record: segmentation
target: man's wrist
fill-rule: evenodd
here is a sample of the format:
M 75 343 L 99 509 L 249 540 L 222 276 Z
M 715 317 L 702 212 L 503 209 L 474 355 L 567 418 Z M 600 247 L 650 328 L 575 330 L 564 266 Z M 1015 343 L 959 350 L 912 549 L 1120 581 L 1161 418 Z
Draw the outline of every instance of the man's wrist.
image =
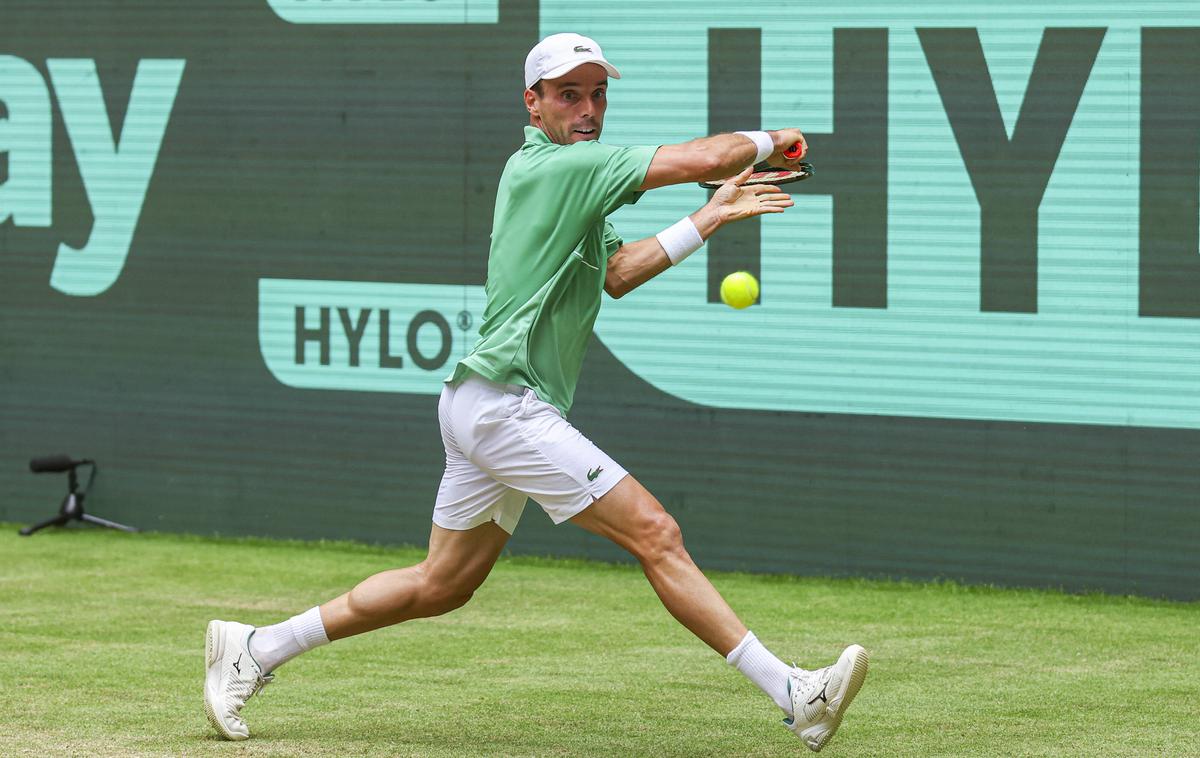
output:
M 691 216 L 686 216 L 673 225 L 655 235 L 660 245 L 666 254 L 672 265 L 677 265 L 698 249 L 703 246 L 704 240 Z
M 770 132 L 760 131 L 739 131 L 734 133 L 747 138 L 753 142 L 757 151 L 756 157 L 754 158 L 753 163 L 757 163 L 762 161 L 777 151 L 776 144 L 776 139 Z
M 710 203 L 705 205 L 689 216 L 696 228 L 702 239 L 706 240 L 724 224 L 724 220 L 719 210 Z

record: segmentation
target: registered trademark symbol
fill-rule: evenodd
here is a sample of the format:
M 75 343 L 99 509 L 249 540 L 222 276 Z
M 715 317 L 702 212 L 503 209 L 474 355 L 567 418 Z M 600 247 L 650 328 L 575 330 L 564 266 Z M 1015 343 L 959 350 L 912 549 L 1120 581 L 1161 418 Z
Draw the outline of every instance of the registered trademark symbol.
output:
M 468 311 L 464 310 L 458 313 L 457 318 L 457 325 L 461 330 L 466 331 L 470 328 L 473 322 L 472 314 Z

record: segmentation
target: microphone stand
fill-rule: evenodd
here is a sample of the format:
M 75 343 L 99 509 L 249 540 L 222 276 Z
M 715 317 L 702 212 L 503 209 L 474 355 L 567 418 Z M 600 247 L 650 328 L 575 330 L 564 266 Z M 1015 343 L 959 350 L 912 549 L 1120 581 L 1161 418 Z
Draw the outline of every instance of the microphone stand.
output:
M 51 526 L 63 526 L 72 520 L 78 520 L 109 528 L 138 533 L 139 529 L 85 513 L 83 506 L 83 502 L 97 472 L 97 465 L 89 460 L 85 465 L 91 465 L 91 470 L 87 484 L 81 491 L 79 488 L 75 465 L 69 469 L 68 493 L 61 504 L 58 515 L 34 525 L 19 530 L 20 536 L 28 536 L 44 528 Z

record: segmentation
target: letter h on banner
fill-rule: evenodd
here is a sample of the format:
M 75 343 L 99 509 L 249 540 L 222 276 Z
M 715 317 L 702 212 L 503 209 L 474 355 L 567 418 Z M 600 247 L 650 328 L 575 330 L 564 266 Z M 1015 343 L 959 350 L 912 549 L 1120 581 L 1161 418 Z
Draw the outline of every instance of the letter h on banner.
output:
M 819 157 L 819 180 L 796 184 L 787 189 L 794 194 L 827 194 L 833 197 L 832 304 L 837 307 L 887 308 L 887 199 L 888 29 L 834 29 L 834 64 L 833 133 L 805 133 L 812 154 Z M 709 130 L 717 133 L 757 127 L 761 116 L 761 29 L 709 29 Z M 723 231 L 708 244 L 708 301 L 719 302 L 719 286 L 724 275 L 735 270 L 747 270 L 759 277 L 761 266 L 759 221 L 753 219 Z

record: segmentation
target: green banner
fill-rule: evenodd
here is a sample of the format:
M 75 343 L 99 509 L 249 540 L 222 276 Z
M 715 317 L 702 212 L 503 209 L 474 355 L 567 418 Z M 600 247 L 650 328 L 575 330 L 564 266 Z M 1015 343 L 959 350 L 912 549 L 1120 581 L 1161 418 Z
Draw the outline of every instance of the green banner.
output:
M 624 76 L 611 82 L 603 140 L 616 144 L 667 144 L 719 131 L 795 126 L 805 129 L 816 176 L 788 187 L 798 204 L 787 213 L 724 228 L 687 261 L 622 299 L 604 302 L 571 411 L 571 422 L 642 481 L 680 522 L 690 552 L 704 568 L 966 580 L 1196 598 L 1200 562 L 1200 106 L 1200 11 L 1194 3 L 862 1 L 835 4 L 514 0 L 230 0 L 71 4 L 69 19 L 42 1 L 6 0 L 0 31 L 0 492 L 0 520 L 30 522 L 50 517 L 62 499 L 63 476 L 29 473 L 29 458 L 62 453 L 100 463 L 88 509 L 147 529 L 424 543 L 445 457 L 438 435 L 436 393 L 480 328 L 497 181 L 525 126 L 523 60 L 541 35 L 570 30 L 593 36 Z M 555 527 L 532 506 L 509 546 L 518 552 L 628 559 L 616 546 L 570 526 Z M 707 201 L 706 191 L 689 184 L 651 192 L 612 218 L 624 240 L 652 235 Z M 741 269 L 761 279 L 761 302 L 737 312 L 719 303 L 719 281 Z
M 761 57 L 761 127 L 800 126 L 814 136 L 810 158 L 818 170 L 791 212 L 761 221 L 761 244 L 749 257 L 761 273 L 761 304 L 737 313 L 707 299 L 710 266 L 703 255 L 604 310 L 595 331 L 618 359 L 657 388 L 700 405 L 734 408 L 1024 421 L 1200 428 L 1200 263 L 1194 212 L 1149 229 L 1139 211 L 1139 185 L 1146 186 L 1142 124 L 1168 116 L 1175 122 L 1145 139 L 1174 139 L 1192 182 L 1179 201 L 1195 204 L 1198 180 L 1191 131 L 1200 130 L 1195 108 L 1181 115 L 1178 103 L 1141 103 L 1148 75 L 1194 78 L 1200 29 L 1158 40 L 1141 6 L 1117 2 L 1069 3 L 1015 2 L 998 9 L 974 2 L 857 3 L 820 8 L 772 3 L 689 2 L 687 14 L 662 14 L 663 5 L 597 2 L 582 21 L 574 2 L 542 2 L 541 34 L 575 30 L 594 36 L 624 76 L 612 84 L 604 139 L 621 144 L 678 142 L 708 132 L 711 70 L 754 54 Z M 614 219 L 626 239 L 646 237 L 705 202 L 704 189 L 683 185 L 651 193 Z M 1146 237 L 1166 241 L 1177 261 L 1174 286 L 1161 293 L 1139 289 L 1139 277 L 1155 265 Z M 1192 26 L 1200 22 L 1194 3 L 1156 3 L 1154 27 Z M 714 61 L 713 30 L 747 30 L 752 41 Z M 1163 62 L 1147 63 L 1141 51 L 1155 45 Z M 1165 315 L 1163 306 L 1179 299 L 1189 308 Z M 882 272 L 869 271 L 873 246 Z

